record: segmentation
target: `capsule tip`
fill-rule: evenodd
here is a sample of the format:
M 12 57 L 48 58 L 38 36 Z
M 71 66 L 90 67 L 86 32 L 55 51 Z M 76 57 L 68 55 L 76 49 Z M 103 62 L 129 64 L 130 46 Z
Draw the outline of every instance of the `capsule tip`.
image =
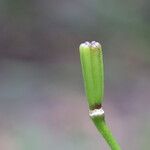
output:
M 101 44 L 99 42 L 93 41 L 91 43 L 91 47 L 94 48 L 99 48 L 100 49 L 101 48 Z
M 87 47 L 93 49 L 91 48 L 96 48 L 100 49 L 101 48 L 101 44 L 98 42 L 94 41 L 90 42 L 86 41 L 86 42 L 80 44 L 80 48 L 86 48 Z

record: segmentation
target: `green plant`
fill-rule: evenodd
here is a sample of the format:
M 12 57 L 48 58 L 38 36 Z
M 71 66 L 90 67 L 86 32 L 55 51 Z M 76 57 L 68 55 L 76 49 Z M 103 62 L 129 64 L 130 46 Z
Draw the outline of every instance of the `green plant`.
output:
M 103 61 L 103 57 L 101 45 L 97 42 L 93 41 L 91 43 L 89 42 L 82 43 L 79 48 L 80 54 L 80 58 L 82 69 L 83 77 L 84 81 L 84 85 L 87 98 L 89 107 L 89 115 L 92 120 L 100 133 L 101 133 L 106 141 L 109 145 L 111 149 L 112 150 L 121 150 L 120 146 L 119 145 L 113 136 L 107 125 L 105 121 L 105 117 L 104 112 L 102 108 L 103 97 L 104 93 L 104 80 Z

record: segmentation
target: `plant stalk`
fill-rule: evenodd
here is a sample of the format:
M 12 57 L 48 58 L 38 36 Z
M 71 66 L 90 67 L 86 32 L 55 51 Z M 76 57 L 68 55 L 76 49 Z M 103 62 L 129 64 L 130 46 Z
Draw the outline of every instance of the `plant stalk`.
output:
M 101 133 L 105 140 L 108 144 L 110 146 L 111 150 L 121 150 L 120 146 L 117 142 L 113 135 L 112 134 L 112 133 L 108 127 L 105 121 L 105 117 L 104 112 L 101 107 L 100 109 L 96 109 L 92 111 L 91 110 L 89 114 L 90 116 L 90 117 L 94 123 L 99 132 Z

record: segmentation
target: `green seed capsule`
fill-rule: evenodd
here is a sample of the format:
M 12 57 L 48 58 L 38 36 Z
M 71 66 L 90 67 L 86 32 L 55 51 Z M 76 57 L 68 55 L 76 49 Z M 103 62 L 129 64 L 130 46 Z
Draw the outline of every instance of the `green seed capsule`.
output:
M 100 44 L 98 42 L 92 41 L 91 43 L 87 42 L 81 44 L 79 48 L 80 52 L 80 57 L 82 69 L 83 76 L 85 89 L 89 105 L 90 109 L 93 109 L 101 105 L 102 101 L 103 101 L 104 85 L 104 79 L 103 62 L 102 49 Z

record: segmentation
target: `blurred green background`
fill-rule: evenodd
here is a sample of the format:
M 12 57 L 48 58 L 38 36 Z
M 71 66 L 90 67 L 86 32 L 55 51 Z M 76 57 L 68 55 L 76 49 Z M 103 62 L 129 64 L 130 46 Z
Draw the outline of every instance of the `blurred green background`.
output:
M 88 110 L 83 85 L 79 56 L 78 47 L 81 42 L 94 40 L 99 41 L 102 45 L 104 54 L 105 74 L 105 96 L 104 107 L 108 124 L 124 150 L 148 150 L 150 146 L 150 106 L 150 14 L 150 0 L 128 0 L 124 1 L 116 0 L 60 0 L 0 0 L 0 150 L 89 150 L 94 149 L 105 150 L 109 149 L 102 137 L 100 137 L 96 129 L 88 116 Z

